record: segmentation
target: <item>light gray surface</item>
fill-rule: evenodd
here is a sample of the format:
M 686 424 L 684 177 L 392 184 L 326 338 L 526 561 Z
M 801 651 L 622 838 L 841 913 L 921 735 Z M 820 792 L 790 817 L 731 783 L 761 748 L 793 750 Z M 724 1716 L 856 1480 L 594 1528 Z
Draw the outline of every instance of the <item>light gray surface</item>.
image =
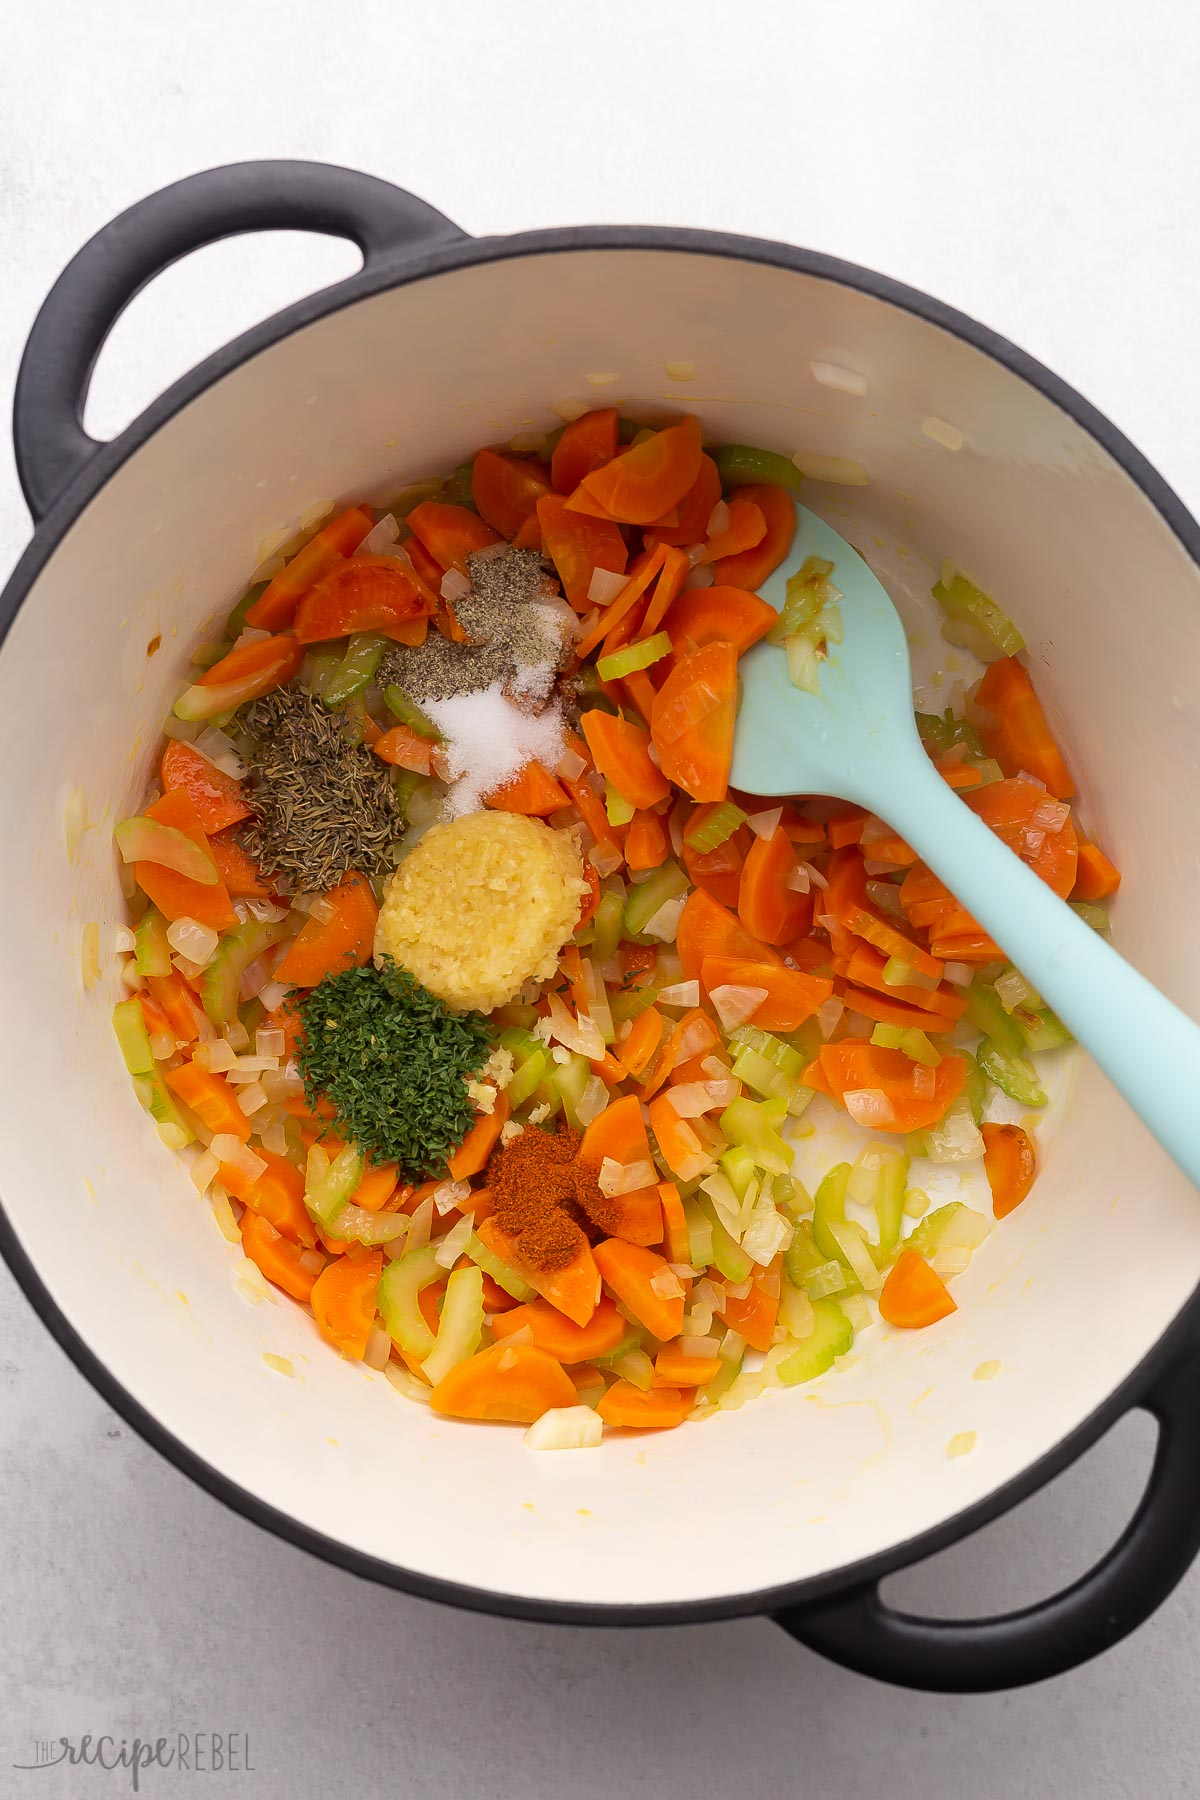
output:
M 723 227 L 815 245 L 927 288 L 1006 333 L 1061 372 L 1124 427 L 1195 509 L 1200 506 L 1195 80 L 1200 27 L 1185 5 L 862 0 L 851 6 L 612 0 L 603 11 L 517 0 L 403 0 L 335 8 L 304 1 L 33 5 L 7 18 L 0 74 L 0 392 L 9 393 L 28 322 L 58 269 L 92 230 L 149 189 L 208 165 L 249 156 L 294 155 L 354 164 L 409 185 L 475 233 L 580 221 L 631 219 Z M 1137 1638 L 1072 1677 L 997 1699 L 949 1700 L 892 1692 L 824 1665 L 763 1621 L 622 1635 L 517 1625 L 450 1612 L 366 1586 L 260 1534 L 187 1483 L 112 1416 L 45 1335 L 6 1273 L 0 1279 L 0 1796 L 127 1793 L 127 1776 L 84 1769 L 17 1773 L 41 1737 L 247 1731 L 253 1774 L 145 1774 L 142 1792 L 157 1795 L 552 1797 L 645 1793 L 677 1798 L 887 1794 L 893 1800 L 1196 1795 L 1200 1781 L 1195 1705 L 1200 1658 L 1200 1576 L 1193 1575 Z M 102 360 L 88 422 L 100 434 L 120 428 L 166 382 L 235 331 L 355 264 L 346 245 L 280 237 L 219 247 L 175 269 L 131 309 Z M 1020 1512 L 894 1585 L 907 1603 L 954 1613 L 1020 1604 L 1082 1572 L 1129 1516 L 1148 1462 L 1151 1428 L 1137 1419 Z M 0 566 L 13 562 L 29 533 L 6 441 L 0 442 Z

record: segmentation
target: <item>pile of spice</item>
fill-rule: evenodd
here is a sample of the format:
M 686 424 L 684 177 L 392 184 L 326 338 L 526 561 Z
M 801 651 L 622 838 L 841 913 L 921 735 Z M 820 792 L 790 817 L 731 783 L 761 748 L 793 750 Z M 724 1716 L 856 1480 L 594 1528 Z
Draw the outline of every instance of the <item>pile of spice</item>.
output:
M 487 1186 L 497 1222 L 514 1241 L 531 1266 L 549 1273 L 567 1266 L 576 1258 L 584 1239 L 594 1243 L 611 1232 L 620 1221 L 620 1211 L 600 1192 L 597 1170 L 579 1161 L 580 1134 L 562 1121 L 553 1133 L 531 1126 L 492 1154 L 487 1168 Z
M 378 968 L 369 964 L 327 977 L 296 1004 L 303 1030 L 296 1052 L 310 1108 L 327 1099 L 334 1108 L 333 1132 L 358 1145 L 375 1161 L 397 1163 L 403 1175 L 416 1181 L 437 1174 L 474 1124 L 476 1115 L 467 1084 L 484 1067 L 492 1050 L 488 1023 L 477 1013 L 452 1011 L 417 982 L 410 973 L 385 956 Z
M 245 756 L 253 817 L 241 835 L 245 848 L 280 891 L 323 892 L 338 884 L 351 870 L 375 877 L 390 868 L 405 825 L 390 771 L 366 749 L 350 742 L 339 716 L 294 684 L 259 698 L 244 714 L 244 728 L 251 740 Z

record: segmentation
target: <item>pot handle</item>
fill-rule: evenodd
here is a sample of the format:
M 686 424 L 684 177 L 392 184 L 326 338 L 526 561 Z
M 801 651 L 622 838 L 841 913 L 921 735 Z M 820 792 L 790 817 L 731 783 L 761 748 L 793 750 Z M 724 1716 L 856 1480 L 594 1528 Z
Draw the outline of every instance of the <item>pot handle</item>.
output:
M 1160 1428 L 1153 1465 L 1138 1509 L 1117 1542 L 1094 1568 L 1060 1594 L 1021 1610 L 982 1620 L 939 1620 L 898 1612 L 885 1604 L 874 1581 L 825 1601 L 776 1613 L 775 1621 L 800 1642 L 852 1671 L 900 1686 L 946 1693 L 992 1692 L 1036 1682 L 1067 1672 L 1121 1640 L 1143 1622 L 1173 1590 L 1200 1549 L 1200 1409 L 1196 1403 L 1200 1353 L 1193 1345 L 1136 1404 L 1153 1414 Z
M 196 174 L 146 197 L 100 229 L 68 264 L 39 310 L 21 361 L 14 398 L 14 448 L 20 483 L 35 522 L 40 520 L 101 446 L 82 427 L 82 413 L 94 365 L 105 340 L 122 311 L 148 282 L 185 254 L 232 235 L 267 230 L 304 230 L 346 237 L 359 245 L 367 269 L 399 250 L 453 241 L 466 235 L 439 211 L 391 183 L 355 170 L 324 164 L 282 160 L 239 163 Z

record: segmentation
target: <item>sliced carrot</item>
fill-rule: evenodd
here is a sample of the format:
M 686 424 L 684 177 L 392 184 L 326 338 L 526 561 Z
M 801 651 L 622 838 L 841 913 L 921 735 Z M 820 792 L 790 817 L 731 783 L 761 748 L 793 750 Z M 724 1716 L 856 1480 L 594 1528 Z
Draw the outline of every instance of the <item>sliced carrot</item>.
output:
M 322 921 L 310 916 L 274 973 L 277 980 L 285 984 L 306 987 L 314 986 L 327 975 L 365 964 L 371 958 L 378 911 L 369 883 L 360 874 L 352 874 L 323 897 L 334 910 L 334 917 Z
M 580 915 L 576 925 L 576 930 L 587 924 L 594 915 L 600 903 L 601 892 L 598 874 L 590 858 L 584 858 L 583 869 L 584 878 L 588 884 L 588 892 L 581 901 Z
M 485 448 L 477 453 L 472 468 L 472 495 L 481 517 L 503 537 L 512 541 L 536 512 L 538 501 L 551 492 L 551 484 L 544 466 L 533 461 L 507 455 Z
M 866 1092 L 882 1095 L 887 1105 L 885 1117 L 878 1117 L 874 1100 L 869 1106 L 870 1117 L 863 1119 L 871 1128 L 903 1133 L 926 1129 L 938 1121 L 962 1091 L 968 1075 L 967 1061 L 960 1055 L 947 1053 L 932 1072 L 912 1062 L 902 1051 L 880 1048 L 863 1039 L 848 1039 L 823 1045 L 816 1058 L 800 1078 L 805 1085 L 817 1087 L 845 1107 L 847 1094 L 852 1097 L 847 1109 L 854 1116 L 854 1095 Z
M 282 1236 L 303 1247 L 313 1247 L 316 1241 L 314 1225 L 304 1205 L 304 1177 L 302 1171 L 285 1157 L 258 1145 L 255 1152 L 268 1166 L 251 1178 L 235 1164 L 221 1163 L 217 1177 L 226 1190 L 268 1221 Z
M 412 532 L 445 572 L 453 568 L 467 574 L 467 557 L 473 552 L 503 541 L 499 533 L 468 508 L 434 500 L 421 502 L 407 517 Z
M 350 1359 L 362 1360 L 376 1316 L 376 1292 L 382 1268 L 382 1253 L 376 1249 L 357 1262 L 347 1257 L 331 1263 L 315 1281 L 310 1297 L 314 1318 L 323 1336 Z
M 569 603 L 580 613 L 589 608 L 588 589 L 596 569 L 624 575 L 628 553 L 619 525 L 568 511 L 564 500 L 553 495 L 538 500 L 537 513 L 545 552 L 551 557 Z
M 954 760 L 944 757 L 934 762 L 938 772 L 949 785 L 956 790 L 964 790 L 982 785 L 983 777 L 982 772 L 979 768 L 964 761 L 959 758 Z M 878 855 L 873 846 L 873 857 Z
M 622 639 L 616 636 L 617 628 L 629 620 L 632 612 L 662 567 L 667 547 L 659 545 L 640 554 L 629 569 L 626 585 L 617 596 L 601 613 L 596 622 L 575 645 L 576 656 L 583 662 L 603 641 L 609 654 L 621 645 Z
M 396 1191 L 399 1173 L 397 1164 L 392 1163 L 368 1165 L 358 1186 L 350 1196 L 350 1203 L 371 1212 L 381 1211 Z
M 689 1236 L 686 1217 L 677 1186 L 671 1182 L 659 1183 L 658 1193 L 663 1215 L 666 1258 L 669 1262 L 691 1264 Z
M 193 1042 L 199 1037 L 204 1014 L 192 990 L 177 970 L 172 968 L 167 976 L 147 976 L 149 993 L 161 1009 L 176 1039 L 185 1044 Z
M 589 1362 L 616 1349 L 629 1333 L 629 1326 L 612 1301 L 607 1299 L 600 1301 L 587 1325 L 580 1326 L 565 1318 L 558 1310 L 540 1299 L 513 1307 L 492 1323 L 496 1338 L 502 1339 L 528 1328 L 533 1332 L 532 1343 L 566 1365 Z
M 677 505 L 677 522 L 673 525 L 658 523 L 646 527 L 644 535 L 647 542 L 658 541 L 674 546 L 689 546 L 702 542 L 706 536 L 708 520 L 721 498 L 721 479 L 715 462 L 708 454 L 702 454 L 696 479 Z
M 740 1298 L 727 1293 L 720 1315 L 727 1327 L 738 1332 L 754 1350 L 765 1352 L 771 1348 L 778 1314 L 780 1289 L 779 1272 L 777 1268 L 772 1271 L 757 1272 L 752 1279 L 749 1293 Z
M 907 1006 L 943 1016 L 952 1022 L 962 1017 L 966 1009 L 966 996 L 944 982 L 934 989 L 911 985 L 892 985 L 884 981 L 887 960 L 880 951 L 866 943 L 858 943 L 850 956 L 846 971 L 846 979 L 855 985 L 871 989 L 890 999 L 896 1000 Z
M 178 740 L 169 740 L 161 760 L 160 771 L 163 790 L 184 789 L 189 795 L 204 831 L 211 836 L 247 817 L 250 811 L 241 782 L 218 768 L 191 745 Z
M 396 724 L 381 734 L 373 746 L 374 753 L 383 761 L 392 766 L 401 767 L 426 776 L 430 775 L 435 742 L 429 738 L 418 733 L 406 724 Z
M 776 609 L 752 593 L 728 584 L 687 590 L 673 602 L 663 622 L 677 657 L 713 642 L 732 642 L 738 657 L 766 635 L 779 618 Z
M 646 669 L 632 672 L 621 679 L 620 685 L 631 708 L 641 717 L 642 721 L 648 725 L 652 712 L 656 689 L 655 685 Z
M 599 505 L 608 517 L 630 524 L 649 525 L 678 505 L 698 477 L 702 450 L 700 424 L 696 418 L 689 416 L 617 456 L 600 469 L 585 476 L 576 492 L 579 500 Z M 576 511 L 576 496 L 572 496 L 567 506 Z
M 614 1383 L 598 1402 L 597 1411 L 606 1424 L 615 1428 L 650 1429 L 670 1429 L 683 1423 L 694 1404 L 694 1394 L 690 1389 L 684 1393 L 674 1387 L 662 1386 L 643 1391 L 632 1383 L 622 1379 Z
M 158 864 L 142 861 L 133 865 L 137 883 L 169 922 L 188 916 L 218 932 L 233 928 L 238 922 L 227 888 L 220 879 L 214 884 L 203 884 Z M 145 810 L 145 816 L 182 832 L 203 848 L 211 850 L 191 799 L 183 789 L 170 789 Z
M 756 836 L 749 850 L 741 875 L 737 910 L 741 922 L 752 936 L 773 945 L 784 944 L 805 933 L 811 925 L 814 901 L 811 891 L 800 892 L 788 886 L 788 878 L 797 871 L 798 863 L 793 845 L 781 826 L 777 826 L 769 840 Z
M 1016 1125 L 986 1122 L 980 1127 L 985 1146 L 984 1167 L 993 1200 L 993 1211 L 996 1218 L 1004 1217 L 1014 1210 L 1028 1194 L 1036 1174 L 1036 1155 L 1032 1139 L 1024 1129 Z
M 684 1030 L 682 1021 L 678 1021 L 665 1033 L 655 1054 L 646 1070 L 636 1097 L 641 1104 L 647 1104 L 663 1085 L 679 1060 Z
M 665 1023 L 664 1016 L 652 1005 L 636 1018 L 629 1034 L 619 1048 L 619 1060 L 626 1075 L 634 1080 L 641 1076 L 649 1064 L 662 1039 Z
M 621 1164 L 630 1164 L 650 1158 L 650 1147 L 638 1100 L 635 1096 L 625 1096 L 610 1103 L 586 1128 L 578 1152 L 579 1160 L 599 1168 L 606 1158 Z
M 704 957 L 722 956 L 782 967 L 781 959 L 767 946 L 750 935 L 731 911 L 721 905 L 702 889 L 696 889 L 687 898 L 677 927 L 676 946 L 685 980 L 700 980 Z
M 663 544 L 658 547 L 661 563 L 652 594 L 638 632 L 639 637 L 648 638 L 658 631 L 666 614 L 683 591 L 684 583 L 691 567 L 688 557 L 682 549 Z
M 503 1091 L 498 1089 L 492 1113 L 479 1114 L 464 1140 L 447 1161 L 451 1178 L 458 1181 L 480 1172 L 485 1166 L 510 1115 L 510 1106 Z
M 730 643 L 714 642 L 681 658 L 656 696 L 651 722 L 651 734 L 660 759 L 662 774 L 696 801 L 720 801 L 726 797 L 732 754 L 737 698 L 736 652 Z
M 729 522 L 724 530 L 708 538 L 702 560 L 707 563 L 738 556 L 753 549 L 766 537 L 767 525 L 762 509 L 753 502 L 739 494 L 728 500 Z
M 538 817 L 545 817 L 570 805 L 567 793 L 541 763 L 535 760 L 525 765 L 519 773 L 487 796 L 486 804 L 489 808 Z
M 253 628 L 275 632 L 289 625 L 304 594 L 331 568 L 355 550 L 372 528 L 374 519 L 366 508 L 356 506 L 348 509 L 320 530 L 272 579 L 265 590 L 246 612 L 246 623 Z
M 673 1175 L 686 1182 L 704 1171 L 707 1155 L 696 1121 L 682 1118 L 676 1110 L 672 1096 L 669 1092 L 649 1101 L 650 1123 L 659 1152 Z
M 583 714 L 579 723 L 597 769 L 628 803 L 640 808 L 653 807 L 670 796 L 670 785 L 664 774 L 649 757 L 650 734 L 641 727 L 597 709 Z
M 1120 873 L 1100 848 L 1087 839 L 1079 844 L 1075 884 L 1071 891 L 1073 899 L 1095 902 L 1108 897 L 1117 891 L 1121 881 Z
M 617 1087 L 627 1078 L 625 1070 L 612 1053 L 606 1050 L 603 1058 L 589 1058 L 589 1065 L 593 1074 L 598 1075 L 611 1088 Z
M 1023 770 L 1038 778 L 1055 797 L 1068 801 L 1075 792 L 1074 782 L 1050 730 L 1027 669 L 1012 656 L 990 664 L 974 693 L 977 704 L 993 716 L 994 723 L 980 730 L 984 746 L 1008 776 L 1016 776 Z
M 651 1249 L 627 1243 L 619 1239 L 607 1239 L 595 1247 L 593 1254 L 596 1265 L 606 1285 L 616 1297 L 653 1336 L 663 1341 L 679 1336 L 684 1315 L 685 1294 L 663 1297 L 652 1285 L 655 1279 L 671 1273 L 666 1260 Z
M 258 866 L 241 844 L 233 832 L 224 832 L 211 837 L 209 847 L 221 878 L 231 897 L 268 898 L 272 890 Z
M 600 1293 L 600 1278 L 591 1249 L 581 1230 L 578 1250 L 570 1263 L 552 1271 L 541 1269 L 522 1254 L 517 1242 L 500 1225 L 494 1216 L 479 1218 L 476 1212 L 477 1234 L 490 1250 L 524 1276 L 541 1296 L 578 1325 L 586 1325 L 594 1314 Z
M 666 860 L 670 847 L 666 826 L 660 814 L 639 808 L 629 826 L 625 847 L 627 865 L 633 872 L 658 868 Z
M 530 1424 L 548 1410 L 577 1404 L 577 1390 L 559 1360 L 532 1344 L 511 1345 L 501 1341 L 455 1365 L 433 1388 L 429 1400 L 434 1411 L 453 1417 Z
M 758 588 L 784 559 L 790 549 L 796 526 L 796 509 L 788 490 L 766 484 L 745 484 L 738 487 L 738 498 L 755 504 L 763 513 L 765 524 L 765 535 L 755 546 L 736 555 L 723 558 L 713 564 L 715 583 L 752 591 Z
M 736 909 L 740 885 L 741 871 L 754 836 L 744 824 L 713 851 L 699 852 L 689 842 L 689 833 L 699 830 L 715 808 L 712 804 L 697 807 L 684 830 L 683 857 L 686 869 L 694 885 L 703 889 L 725 908 Z
M 297 673 L 303 660 L 303 649 L 293 635 L 279 635 L 254 641 L 234 648 L 199 676 L 195 685 L 201 687 L 230 687 L 236 689 L 238 704 L 260 697 L 283 685 Z
M 387 635 L 421 617 L 428 618 L 436 611 L 437 597 L 409 565 L 391 556 L 358 556 L 345 560 L 324 576 L 308 593 L 298 607 L 295 620 L 296 640 L 305 645 L 361 632 L 381 632 Z
M 446 571 L 415 534 L 411 533 L 403 540 L 402 553 L 410 562 L 420 578 L 440 597 L 440 585 Z
M 918 1252 L 908 1249 L 901 1252 L 887 1278 L 879 1295 L 879 1309 L 882 1317 L 895 1326 L 913 1329 L 923 1328 L 956 1311 L 956 1305 L 941 1279 Z
M 702 959 L 700 977 L 703 988 L 710 994 L 716 988 L 729 985 L 765 989 L 767 996 L 752 1015 L 752 1023 L 763 1030 L 791 1032 L 804 1024 L 833 993 L 833 980 L 798 969 L 790 969 L 737 957 L 706 956 Z
M 846 984 L 842 995 L 847 1009 L 872 1022 L 924 1030 L 928 1035 L 953 1031 L 955 1021 L 945 1016 L 899 1000 L 889 999 L 886 993 Z
M 917 972 L 937 981 L 944 975 L 944 963 L 930 955 L 911 939 L 868 907 L 851 904 L 843 913 L 843 922 L 848 930 L 872 946 L 886 958 L 895 958 L 906 963 Z
M 250 1140 L 250 1121 L 238 1104 L 233 1090 L 222 1075 L 200 1067 L 189 1061 L 165 1072 L 165 1081 L 172 1092 L 191 1109 L 210 1132 L 235 1136 L 244 1144 Z
M 1045 790 L 1018 778 L 990 783 L 978 792 L 966 795 L 964 803 L 1005 842 L 1062 898 L 1074 888 L 1077 868 L 1078 840 L 1073 821 L 1069 815 L 1057 831 L 1045 831 L 1034 824 L 1034 815 L 1047 803 Z
M 909 867 L 917 861 L 916 851 L 902 839 L 891 833 L 884 836 L 873 839 L 863 846 L 873 862 L 899 868 Z
M 855 805 L 831 816 L 826 822 L 826 831 L 831 847 L 836 850 L 860 843 L 867 816 L 866 810 Z
M 667 1387 L 679 1389 L 693 1389 L 707 1384 L 721 1371 L 722 1361 L 719 1356 L 697 1356 L 685 1354 L 677 1343 L 663 1345 L 655 1358 L 652 1390 Z
M 317 1271 L 309 1268 L 300 1258 L 311 1255 L 281 1235 L 269 1221 L 247 1206 L 240 1222 L 240 1230 L 245 1253 L 267 1279 L 299 1301 L 308 1302 L 317 1278 Z
M 618 448 L 618 415 L 615 407 L 595 410 L 567 423 L 554 449 L 551 459 L 551 479 L 557 495 L 570 495 L 585 477 L 603 467 L 616 456 Z
M 611 1237 L 636 1245 L 649 1247 L 662 1244 L 663 1238 L 663 1218 L 657 1185 L 652 1185 L 609 1198 L 605 1201 L 604 1227 Z

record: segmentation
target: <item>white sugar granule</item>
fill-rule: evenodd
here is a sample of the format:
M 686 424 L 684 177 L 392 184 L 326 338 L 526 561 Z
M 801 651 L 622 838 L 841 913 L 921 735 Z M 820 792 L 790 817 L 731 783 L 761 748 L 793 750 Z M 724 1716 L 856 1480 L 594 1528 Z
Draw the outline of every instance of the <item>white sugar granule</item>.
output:
M 563 721 L 556 705 L 532 716 L 505 698 L 500 681 L 479 692 L 423 702 L 423 708 L 445 737 L 451 783 L 446 800 L 446 815 L 453 818 L 482 810 L 486 796 L 513 778 L 530 762 L 536 760 L 549 770 L 555 769 L 564 752 Z

